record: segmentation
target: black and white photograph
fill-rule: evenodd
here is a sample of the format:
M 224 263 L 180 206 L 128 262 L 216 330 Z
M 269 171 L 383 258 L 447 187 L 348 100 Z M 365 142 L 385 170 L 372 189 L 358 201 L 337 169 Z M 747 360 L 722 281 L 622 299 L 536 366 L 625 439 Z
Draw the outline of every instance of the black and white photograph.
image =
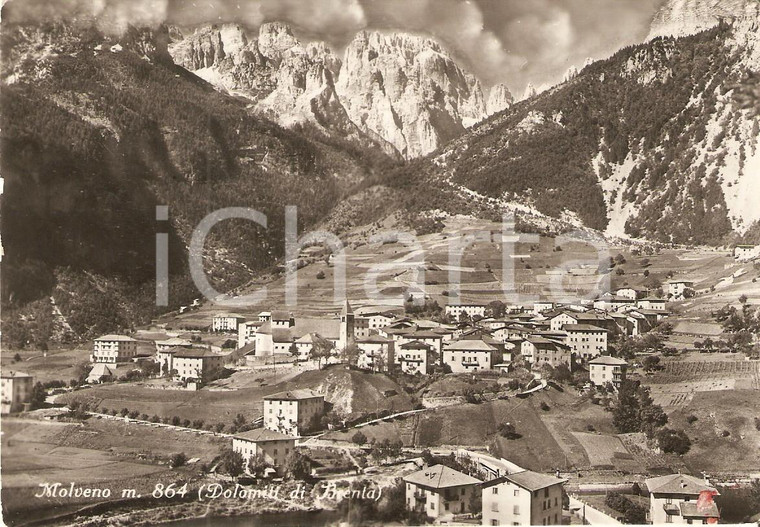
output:
M 760 0 L 0 0 L 0 525 L 15 527 L 306 527 L 760 524 Z

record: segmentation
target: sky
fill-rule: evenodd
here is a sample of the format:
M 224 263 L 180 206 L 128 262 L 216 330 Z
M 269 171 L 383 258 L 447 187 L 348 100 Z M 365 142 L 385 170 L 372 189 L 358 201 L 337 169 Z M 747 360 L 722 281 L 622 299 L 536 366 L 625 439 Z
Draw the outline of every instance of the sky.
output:
M 167 23 L 187 28 L 210 23 L 239 23 L 254 32 L 263 22 L 280 21 L 292 24 L 295 33 L 303 40 L 324 40 L 339 53 L 359 30 L 406 31 L 433 36 L 441 42 L 464 68 L 472 72 L 488 87 L 496 83 L 505 83 L 516 96 L 520 96 L 529 82 L 538 87 L 560 81 L 570 66 L 580 69 L 588 58 L 600 59 L 627 45 L 643 42 L 648 32 L 651 19 L 664 0 L 8 0 L 3 10 L 4 20 L 21 21 L 57 18 L 92 19 L 100 29 L 111 33 L 122 31 L 127 25 L 150 26 Z

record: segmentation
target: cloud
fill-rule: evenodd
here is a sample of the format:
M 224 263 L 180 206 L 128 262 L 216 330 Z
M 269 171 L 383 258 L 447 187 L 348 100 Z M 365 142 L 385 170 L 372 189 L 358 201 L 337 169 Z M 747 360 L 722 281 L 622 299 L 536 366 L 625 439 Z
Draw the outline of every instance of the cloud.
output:
M 640 42 L 646 37 L 654 12 L 665 0 L 311 0 L 9 0 L 3 10 L 3 22 L 58 19 L 94 20 L 99 29 L 110 32 L 122 31 L 128 24 L 154 26 L 163 22 L 188 27 L 211 23 L 238 23 L 253 31 L 266 21 L 282 21 L 293 25 L 297 34 L 304 40 L 325 40 L 339 52 L 360 29 L 396 30 L 427 34 L 435 37 L 468 69 L 474 73 L 487 85 L 503 82 L 516 94 L 522 93 L 528 82 L 538 85 L 559 81 L 570 66 L 580 67 L 588 57 L 604 58 L 623 46 Z

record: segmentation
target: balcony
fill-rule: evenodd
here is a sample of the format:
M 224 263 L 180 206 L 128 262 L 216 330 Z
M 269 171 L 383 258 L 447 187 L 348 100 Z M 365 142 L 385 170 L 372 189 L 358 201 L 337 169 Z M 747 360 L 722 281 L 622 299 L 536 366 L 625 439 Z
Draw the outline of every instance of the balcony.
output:
M 664 511 L 669 515 L 680 515 L 680 510 L 677 504 L 669 503 L 665 503 L 663 506 Z

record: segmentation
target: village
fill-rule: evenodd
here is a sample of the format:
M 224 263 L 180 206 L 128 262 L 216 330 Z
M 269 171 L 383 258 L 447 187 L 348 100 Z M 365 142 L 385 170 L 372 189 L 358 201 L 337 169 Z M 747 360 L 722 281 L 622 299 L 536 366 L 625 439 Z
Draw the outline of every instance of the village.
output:
M 165 331 L 151 341 L 145 338 L 149 333 L 103 335 L 95 340 L 80 382 L 49 382 L 41 396 L 33 375 L 3 370 L 3 415 L 41 407 L 31 402 L 42 397 L 51 407 L 47 419 L 75 417 L 123 423 L 130 429 L 159 428 L 175 433 L 184 431 L 209 438 L 217 455 L 207 455 L 212 475 L 259 485 L 272 481 L 333 478 L 352 489 L 363 476 L 403 497 L 403 510 L 396 517 L 422 522 L 494 525 L 558 525 L 572 523 L 714 523 L 722 517 L 716 501 L 725 478 L 712 482 L 705 472 L 696 475 L 675 458 L 689 449 L 681 443 L 681 432 L 662 426 L 668 419 L 654 400 L 668 408 L 671 393 L 655 382 L 641 395 L 639 386 L 664 369 L 660 361 L 674 351 L 665 344 L 674 327 L 671 309 L 696 295 L 694 280 L 672 279 L 656 292 L 627 286 L 600 295 L 595 300 L 566 303 L 542 301 L 529 305 L 508 305 L 502 302 L 449 304 L 438 310 L 414 306 L 410 299 L 400 308 L 362 306 L 355 309 L 347 299 L 333 315 L 301 316 L 280 308 L 247 316 L 225 311 L 214 312 L 205 331 Z M 419 440 L 426 414 L 507 405 L 533 404 L 537 412 L 551 414 L 552 406 L 568 404 L 577 410 L 583 400 L 618 419 L 624 396 L 656 416 L 638 427 L 615 426 L 621 431 L 638 433 L 638 447 L 612 444 L 591 425 L 571 434 L 587 452 L 566 451 L 562 460 L 551 451 L 510 454 L 512 447 L 533 436 L 528 424 L 517 419 L 494 423 L 497 447 Z M 160 408 L 127 392 L 123 410 L 113 406 L 108 390 L 132 387 L 141 393 L 202 395 L 215 398 L 189 409 L 198 419 L 157 412 L 151 416 L 146 407 Z M 362 412 L 349 406 L 360 397 L 353 375 L 368 383 L 383 380 Z M 610 449 L 608 461 L 590 463 L 586 476 L 567 459 L 591 459 L 599 449 Z M 632 451 L 665 461 L 642 474 L 631 456 Z M 200 462 L 179 451 L 166 462 L 175 468 Z M 347 395 L 334 385 L 339 374 L 354 380 L 354 393 Z M 466 382 L 459 390 L 431 390 L 448 379 Z M 756 255 L 737 246 L 734 260 L 745 263 Z M 208 415 L 236 415 L 234 423 L 213 422 Z M 408 422 L 417 423 L 411 441 L 402 437 Z M 227 396 L 243 413 L 218 406 Z M 560 415 L 548 429 L 559 437 Z M 344 462 L 323 462 L 337 452 Z M 745 358 L 751 376 L 758 363 Z M 452 421 L 468 427 L 466 414 Z M 237 393 L 255 394 L 239 400 Z

